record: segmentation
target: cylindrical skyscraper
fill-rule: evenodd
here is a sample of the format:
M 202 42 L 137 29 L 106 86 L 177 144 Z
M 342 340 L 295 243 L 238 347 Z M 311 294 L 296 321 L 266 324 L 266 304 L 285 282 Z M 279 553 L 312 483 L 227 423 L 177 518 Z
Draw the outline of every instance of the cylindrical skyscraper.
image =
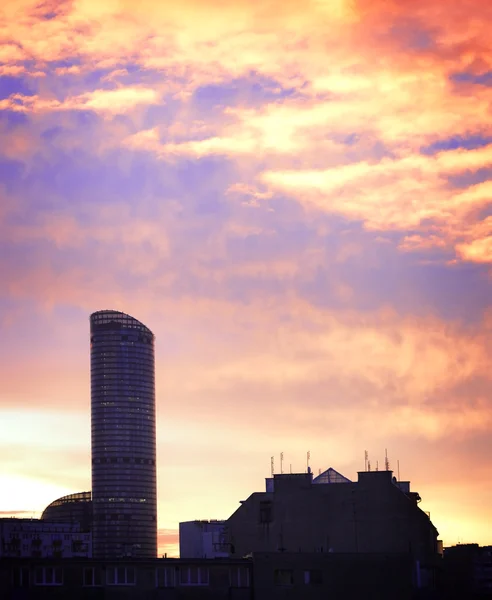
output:
M 155 397 L 154 334 L 144 325 L 129 315 L 116 311 L 104 310 L 93 313 L 90 318 L 91 364 L 92 493 L 93 509 L 93 557 L 98 558 L 115 558 L 124 556 L 157 557 L 156 448 Z

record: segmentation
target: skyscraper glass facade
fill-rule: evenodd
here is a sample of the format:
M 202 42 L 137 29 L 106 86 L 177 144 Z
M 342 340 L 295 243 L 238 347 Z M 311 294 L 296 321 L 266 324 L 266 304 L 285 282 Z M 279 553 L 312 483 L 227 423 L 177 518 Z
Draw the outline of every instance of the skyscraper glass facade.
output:
M 92 314 L 90 318 L 91 366 L 92 493 L 93 509 L 93 554 L 94 558 L 130 556 L 157 557 L 156 457 L 154 336 L 146 326 L 129 315 L 116 311 L 104 310 Z

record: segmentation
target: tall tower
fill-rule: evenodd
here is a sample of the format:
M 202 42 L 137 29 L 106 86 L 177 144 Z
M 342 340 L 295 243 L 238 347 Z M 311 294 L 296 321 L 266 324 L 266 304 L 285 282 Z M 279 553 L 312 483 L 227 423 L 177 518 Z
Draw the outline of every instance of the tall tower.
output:
M 157 557 L 156 450 L 154 336 L 148 328 L 133 317 L 118 311 L 104 310 L 93 313 L 90 318 L 91 366 L 91 419 L 93 526 L 93 557 L 98 558 L 115 558 L 123 556 Z

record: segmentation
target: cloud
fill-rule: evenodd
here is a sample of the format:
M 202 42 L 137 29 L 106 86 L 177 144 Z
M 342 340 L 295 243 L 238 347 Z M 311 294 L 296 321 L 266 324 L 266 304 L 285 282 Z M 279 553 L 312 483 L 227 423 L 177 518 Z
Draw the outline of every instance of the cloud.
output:
M 17 517 L 22 516 L 20 517 L 31 516 L 33 512 L 28 511 L 12 510 L 2 510 L 1 512 L 0 510 L 0 515 L 4 518 L 13 517 Z
M 467 260 L 472 262 L 492 264 L 492 217 L 489 217 L 475 229 L 477 238 L 465 243 L 458 244 L 457 249 L 458 254 L 463 260 Z
M 330 213 L 340 214 L 354 220 L 362 220 L 369 230 L 410 230 L 420 228 L 427 233 L 407 236 L 401 246 L 404 250 L 430 248 L 455 244 L 461 259 L 471 255 L 458 246 L 461 237 L 473 235 L 473 228 L 466 224 L 482 209 L 490 204 L 490 182 L 485 182 L 469 188 L 463 192 L 454 192 L 448 182 L 450 177 L 459 173 L 489 167 L 492 163 L 492 151 L 490 145 L 475 150 L 465 151 L 461 149 L 441 152 L 434 156 L 412 155 L 394 159 L 385 158 L 372 164 L 365 161 L 322 170 L 265 171 L 260 177 L 261 182 L 274 191 L 282 191 L 294 196 L 308 208 Z M 486 257 L 487 253 L 481 252 L 481 257 Z
M 198 158 L 213 155 L 222 155 L 251 154 L 257 149 L 257 145 L 254 139 L 228 137 L 213 137 L 200 140 L 192 140 L 180 143 L 161 143 L 159 137 L 158 129 L 154 128 L 149 130 L 139 132 L 124 140 L 123 145 L 131 149 L 149 151 L 155 153 L 159 158 L 163 158 L 177 156 L 188 156 Z
M 141 105 L 158 104 L 159 96 L 156 90 L 147 88 L 127 87 L 111 90 L 96 90 L 73 97 L 69 97 L 62 101 L 54 99 L 43 98 L 37 95 L 29 96 L 21 94 L 13 94 L 0 102 L 0 110 L 10 110 L 15 112 L 34 113 L 69 110 L 87 110 L 105 114 L 122 114 Z

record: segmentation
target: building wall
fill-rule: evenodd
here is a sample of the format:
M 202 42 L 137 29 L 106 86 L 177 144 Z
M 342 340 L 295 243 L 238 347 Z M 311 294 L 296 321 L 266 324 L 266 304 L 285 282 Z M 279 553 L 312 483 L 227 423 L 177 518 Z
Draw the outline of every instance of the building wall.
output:
M 410 553 L 423 560 L 434 557 L 437 552 L 437 532 L 426 514 L 392 482 L 390 471 L 360 473 L 358 482 L 333 485 L 312 485 L 311 474 L 275 475 L 275 492 L 253 493 L 226 522 L 229 539 L 235 556 L 243 556 L 251 552 L 285 550 L 290 552 L 387 553 Z
M 179 532 L 180 558 L 206 558 L 227 557 L 229 554 L 228 547 L 224 545 L 224 521 L 205 521 L 197 521 L 183 522 L 179 524 Z
M 91 315 L 91 390 L 93 551 L 95 557 L 119 557 L 124 556 L 157 557 L 156 454 L 154 336 L 148 328 L 132 317 L 115 311 L 101 311 Z
M 90 532 L 81 531 L 78 524 L 52 522 L 34 519 L 0 519 L 0 557 L 52 557 L 57 558 L 92 557 L 92 542 Z
M 17 600 L 24 598 L 31 600 L 40 600 L 56 598 L 73 600 L 103 598 L 107 600 L 184 600 L 188 599 L 219 600 L 250 600 L 252 596 L 252 561 L 222 560 L 201 561 L 170 559 L 105 561 L 101 560 L 69 561 L 14 559 L 6 559 L 0 562 L 0 596 L 2 600 Z
M 481 547 L 477 544 L 462 544 L 444 549 L 443 570 L 441 578 L 441 587 L 448 598 L 453 600 L 483 598 L 492 598 L 492 546 Z
M 313 600 L 318 599 L 341 600 L 412 600 L 418 597 L 415 582 L 415 563 L 406 555 L 300 553 L 253 553 L 254 595 L 255 600 Z
M 409 600 L 438 598 L 444 600 L 443 596 L 435 596 L 431 588 L 419 590 L 416 585 L 416 564 L 409 555 L 301 553 L 256 553 L 248 560 L 210 559 L 98 560 L 64 560 L 5 559 L 0 562 L 0 587 L 2 600 L 40 600 L 56 598 L 75 600 L 83 599 L 126 600 L 278 600 Z

